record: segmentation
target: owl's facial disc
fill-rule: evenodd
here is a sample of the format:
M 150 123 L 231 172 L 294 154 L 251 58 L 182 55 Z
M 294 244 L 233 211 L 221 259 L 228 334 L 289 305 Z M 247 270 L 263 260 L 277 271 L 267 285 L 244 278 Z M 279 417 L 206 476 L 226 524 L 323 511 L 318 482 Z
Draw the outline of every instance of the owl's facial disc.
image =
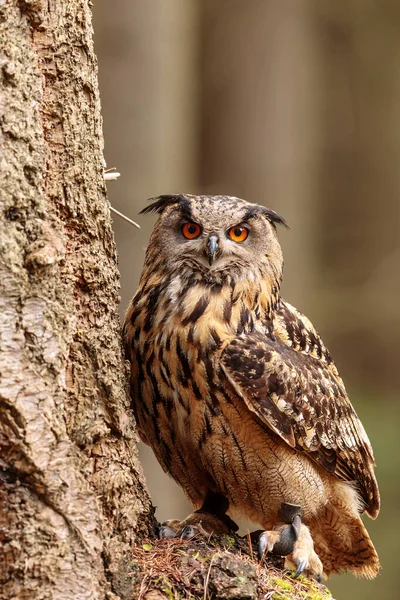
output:
M 154 230 L 152 242 L 157 244 L 158 255 L 162 256 L 166 267 L 170 272 L 183 271 L 196 275 L 196 280 L 204 277 L 207 282 L 214 278 L 220 280 L 236 278 L 249 278 L 255 269 L 259 272 L 268 274 L 271 269 L 280 273 L 282 269 L 282 256 L 275 229 L 275 223 L 284 223 L 283 219 L 270 210 L 258 205 L 251 204 L 237 198 L 221 196 L 199 196 L 182 195 L 174 197 L 159 197 L 151 208 L 160 214 L 159 220 Z M 149 252 L 149 262 L 154 261 L 154 256 Z

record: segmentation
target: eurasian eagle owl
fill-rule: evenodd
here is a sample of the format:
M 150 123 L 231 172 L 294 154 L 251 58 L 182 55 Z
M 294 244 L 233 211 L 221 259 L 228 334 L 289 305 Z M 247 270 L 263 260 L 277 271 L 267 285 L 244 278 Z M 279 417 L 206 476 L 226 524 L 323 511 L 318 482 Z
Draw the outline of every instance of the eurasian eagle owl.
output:
M 158 196 L 143 212 L 157 211 L 159 217 L 150 240 L 139 287 L 127 312 L 123 336 L 132 366 L 132 397 L 140 435 L 152 447 L 161 466 L 180 484 L 198 512 L 183 522 L 169 522 L 164 529 L 171 536 L 193 523 L 207 529 L 207 512 L 210 517 L 209 529 L 234 528 L 234 523 L 226 513 L 226 509 L 245 515 L 266 530 L 260 537 L 260 550 L 287 554 L 287 563 L 318 577 L 347 569 L 358 575 L 374 577 L 379 569 L 379 559 L 359 514 L 365 511 L 374 519 L 379 512 L 379 493 L 373 470 L 374 460 L 370 442 L 351 404 L 331 356 L 310 321 L 280 297 L 283 261 L 275 227 L 286 222 L 271 210 L 234 197 L 177 195 Z

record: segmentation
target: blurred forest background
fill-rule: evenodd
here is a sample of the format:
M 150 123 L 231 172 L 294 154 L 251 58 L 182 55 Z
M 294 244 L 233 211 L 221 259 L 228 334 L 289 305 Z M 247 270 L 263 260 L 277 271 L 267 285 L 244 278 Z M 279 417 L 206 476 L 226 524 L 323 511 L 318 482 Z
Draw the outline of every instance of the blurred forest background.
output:
M 400 323 L 400 0 L 118 0 L 93 3 L 95 40 L 98 57 L 107 164 L 123 173 L 119 181 L 108 185 L 112 206 L 141 222 L 140 232 L 116 217 L 114 222 L 122 279 L 121 315 L 136 289 L 153 220 L 150 216 L 136 218 L 148 197 L 175 191 L 234 195 L 271 207 L 287 219 L 291 231 L 279 231 L 285 258 L 284 297 L 311 318 L 333 355 L 374 447 L 383 506 L 378 521 L 366 523 L 382 559 L 382 573 L 374 582 L 358 581 L 350 576 L 335 577 L 328 583 L 337 599 L 350 600 L 398 597 L 400 469 L 399 352 Z M 149 449 L 142 449 L 143 464 L 159 519 L 187 516 L 189 509 L 181 491 L 161 470 Z

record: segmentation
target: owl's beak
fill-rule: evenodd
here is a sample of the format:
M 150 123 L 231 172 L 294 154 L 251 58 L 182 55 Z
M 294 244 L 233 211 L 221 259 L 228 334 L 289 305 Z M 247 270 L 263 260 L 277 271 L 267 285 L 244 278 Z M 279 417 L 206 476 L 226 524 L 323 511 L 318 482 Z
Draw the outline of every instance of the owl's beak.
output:
M 216 235 L 212 235 L 208 237 L 207 246 L 207 254 L 209 265 L 211 266 L 215 260 L 217 256 L 219 249 L 218 237 Z

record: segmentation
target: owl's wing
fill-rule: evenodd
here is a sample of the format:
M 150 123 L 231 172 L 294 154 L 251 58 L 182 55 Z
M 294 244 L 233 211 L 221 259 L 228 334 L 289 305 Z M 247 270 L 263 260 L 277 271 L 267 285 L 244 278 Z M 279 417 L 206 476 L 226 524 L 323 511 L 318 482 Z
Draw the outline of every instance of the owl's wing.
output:
M 325 359 L 324 351 L 311 354 L 310 347 L 296 350 L 296 344 L 289 345 L 290 337 L 284 339 L 285 323 L 278 323 L 276 330 L 281 334 L 273 339 L 256 332 L 237 337 L 224 349 L 221 359 L 221 367 L 233 389 L 244 401 L 249 409 L 267 426 L 293 448 L 306 454 L 327 471 L 346 481 L 356 482 L 369 514 L 374 518 L 379 512 L 379 493 L 373 471 L 374 459 L 370 443 L 363 427 L 347 396 L 344 386 L 333 364 Z M 312 336 L 319 336 L 304 317 L 302 323 L 304 336 L 309 325 Z M 299 314 L 293 308 L 292 320 L 299 320 Z M 290 305 L 285 305 L 283 309 L 291 311 Z

